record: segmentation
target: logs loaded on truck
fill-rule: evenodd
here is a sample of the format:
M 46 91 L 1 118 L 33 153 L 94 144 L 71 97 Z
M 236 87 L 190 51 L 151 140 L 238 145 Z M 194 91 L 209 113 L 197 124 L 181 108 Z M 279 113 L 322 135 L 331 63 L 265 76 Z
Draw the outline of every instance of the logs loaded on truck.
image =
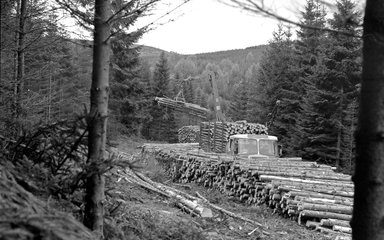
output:
M 187 144 L 144 144 L 142 150 L 143 157 L 155 158 L 164 168 L 174 181 L 185 184 L 193 182 L 211 188 L 215 188 L 226 194 L 238 199 L 244 203 L 260 205 L 264 204 L 273 209 L 273 212 L 282 216 L 296 221 L 300 224 L 304 224 L 309 228 L 328 234 L 336 234 L 341 239 L 350 239 L 351 229 L 349 223 L 351 219 L 353 202 L 354 186 L 349 175 L 334 172 L 333 167 L 312 162 L 304 161 L 300 158 L 280 158 L 276 156 L 263 156 L 259 154 L 242 154 L 242 149 L 238 149 L 240 153 L 235 156 L 227 153 L 216 153 L 203 151 L 196 143 Z M 253 155 L 258 155 L 258 158 L 248 157 Z M 252 141 L 261 141 L 256 139 Z
M 271 118 L 266 125 L 247 123 L 246 121 L 234 122 L 230 122 L 223 114 L 218 93 L 217 82 L 218 74 L 212 71 L 209 75 L 209 80 L 211 84 L 214 101 L 215 122 L 202 122 L 200 125 L 199 137 L 196 137 L 196 127 L 188 126 L 181 128 L 178 133 L 180 143 L 198 140 L 202 149 L 208 152 L 225 153 L 229 153 L 233 155 L 246 155 L 250 158 L 265 157 L 278 157 L 281 152 L 277 143 L 277 137 L 266 135 L 268 128 L 272 123 L 277 111 L 280 101 L 277 101 L 275 106 L 271 114 Z M 194 104 L 185 102 L 185 100 L 182 96 L 182 89 L 174 99 L 156 97 L 155 100 L 158 104 L 176 111 L 187 113 L 191 116 L 198 116 L 204 120 L 204 113 L 209 114 L 210 110 L 206 109 Z M 188 82 L 200 77 L 190 77 L 181 81 Z
M 245 121 L 241 121 L 237 122 L 202 122 L 200 125 L 200 133 L 199 142 L 200 148 L 207 152 L 226 153 L 233 155 L 243 155 L 245 154 L 251 157 L 251 155 L 278 156 L 277 142 L 277 138 L 273 136 L 268 136 L 267 127 L 261 124 L 249 123 Z
M 349 176 L 334 172 L 332 167 L 302 160 L 301 158 L 281 158 L 281 148 L 277 142 L 277 137 L 268 135 L 268 129 L 272 124 L 281 101 L 277 100 L 270 119 L 265 126 L 261 124 L 252 124 L 244 121 L 238 122 L 231 122 L 226 119 L 221 109 L 216 80 L 218 73 L 209 74 L 214 100 L 215 122 L 201 122 L 197 138 L 197 127 L 185 127 L 179 130 L 179 142 L 195 141 L 199 143 L 183 144 L 147 144 L 143 146 L 143 154 L 153 156 L 162 165 L 174 180 L 183 183 L 194 182 L 211 188 L 215 187 L 224 193 L 237 198 L 248 204 L 266 204 L 276 213 L 322 232 L 338 234 L 343 239 L 349 239 L 351 231 L 349 224 L 352 213 L 354 186 Z M 192 116 L 197 116 L 206 121 L 205 114 L 209 114 L 209 110 L 193 104 L 188 103 L 178 94 L 174 100 L 159 98 L 155 99 L 159 104 L 177 111 L 188 113 Z M 182 81 L 190 81 L 197 78 L 190 77 Z

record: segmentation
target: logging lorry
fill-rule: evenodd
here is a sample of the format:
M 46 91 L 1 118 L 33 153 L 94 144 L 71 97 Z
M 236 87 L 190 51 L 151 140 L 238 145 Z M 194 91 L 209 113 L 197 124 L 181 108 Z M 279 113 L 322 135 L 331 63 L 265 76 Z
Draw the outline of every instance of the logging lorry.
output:
M 248 123 L 241 121 L 234 123 L 224 116 L 221 107 L 217 84 L 217 73 L 211 72 L 209 75 L 209 81 L 211 85 L 214 99 L 214 108 L 215 122 L 203 122 L 200 124 L 199 139 L 200 148 L 207 152 L 226 153 L 234 156 L 247 157 L 250 159 L 265 158 L 275 158 L 281 156 L 281 147 L 276 136 L 271 136 L 267 134 L 267 129 L 272 123 L 277 111 L 277 106 L 280 102 L 276 102 L 276 105 L 272 112 L 270 120 L 266 125 Z M 156 101 L 160 104 L 178 111 L 190 114 L 192 116 L 203 116 L 200 118 L 206 120 L 209 114 L 209 110 L 194 104 L 186 103 L 184 98 L 179 98 L 182 94 L 182 89 L 174 99 L 162 98 L 157 97 Z M 191 81 L 198 78 L 198 77 L 190 77 L 181 81 Z
M 249 159 L 266 158 L 272 157 L 276 158 L 281 156 L 281 148 L 278 144 L 278 138 L 275 136 L 255 134 L 237 134 L 229 137 L 229 140 L 227 144 L 227 153 L 238 156 L 242 157 L 248 157 Z

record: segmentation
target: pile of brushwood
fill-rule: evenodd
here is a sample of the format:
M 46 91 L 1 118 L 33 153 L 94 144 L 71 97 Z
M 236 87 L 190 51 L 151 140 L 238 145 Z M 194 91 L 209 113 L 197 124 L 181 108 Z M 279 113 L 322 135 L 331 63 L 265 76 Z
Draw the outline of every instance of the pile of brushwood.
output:
M 352 214 L 354 187 L 349 175 L 334 172 L 332 167 L 302 160 L 301 158 L 287 158 L 243 159 L 239 158 L 234 159 L 225 154 L 219 154 L 207 153 L 197 148 L 197 145 L 177 144 L 145 144 L 143 148 L 143 154 L 156 158 L 173 178 L 176 182 L 185 183 L 194 182 L 210 188 L 215 188 L 226 194 L 237 198 L 242 202 L 253 205 L 265 204 L 274 210 L 273 212 L 282 216 L 296 221 L 300 224 L 304 224 L 309 228 L 328 234 L 335 235 L 340 239 L 351 239 L 351 228 L 349 224 Z
M 94 239 L 92 233 L 82 225 L 81 221 L 83 217 L 84 209 L 85 182 L 87 175 L 92 173 L 93 169 L 87 162 L 87 120 L 84 116 L 75 119 L 57 122 L 49 124 L 42 124 L 30 131 L 25 131 L 16 139 L 1 137 L 0 168 L 0 222 L 0 239 L 34 239 L 38 237 L 44 239 Z M 110 154 L 108 158 L 101 164 L 105 167 L 101 170 L 107 172 L 114 166 L 120 166 L 119 159 Z
M 71 121 L 63 121 L 50 124 L 43 124 L 31 131 L 25 131 L 16 139 L 7 139 L 1 136 L 0 173 L 0 228 L 0 239 L 35 239 L 39 237 L 43 239 L 94 239 L 92 233 L 79 222 L 74 216 L 80 218 L 82 214 L 83 204 L 82 198 L 84 181 L 87 169 L 86 160 L 86 150 L 87 132 L 85 118 L 78 118 Z M 58 211 L 54 207 L 61 200 L 60 209 L 67 212 Z
M 1 165 L 0 170 L 0 239 L 52 239 L 65 240 L 69 239 L 73 240 L 80 239 L 94 239 L 93 234 L 70 214 L 57 211 L 49 208 L 46 202 L 41 201 L 19 184 L 14 175 Z
M 87 149 L 88 125 L 86 117 L 80 117 L 71 121 L 63 121 L 50 124 L 42 124 L 30 131 L 25 131 L 18 139 L 8 139 L 1 136 L 0 171 L 0 239 L 55 239 L 62 240 L 95 239 L 95 235 L 83 225 L 85 202 L 84 203 L 86 177 L 93 172 L 93 168 L 87 164 Z M 193 198 L 178 191 L 152 181 L 143 175 L 132 170 L 136 169 L 132 155 L 122 154 L 112 147 L 108 146 L 108 156 L 102 164 L 106 179 L 104 210 L 104 239 L 131 239 L 135 240 L 154 239 L 205 239 L 200 230 L 195 227 L 191 227 L 191 223 L 182 221 L 178 218 L 174 220 L 163 213 L 153 214 L 150 200 L 154 197 L 143 192 L 143 188 L 152 193 L 160 196 L 155 199 L 165 199 L 184 211 L 203 217 L 211 217 L 212 213 L 210 209 L 199 203 Z

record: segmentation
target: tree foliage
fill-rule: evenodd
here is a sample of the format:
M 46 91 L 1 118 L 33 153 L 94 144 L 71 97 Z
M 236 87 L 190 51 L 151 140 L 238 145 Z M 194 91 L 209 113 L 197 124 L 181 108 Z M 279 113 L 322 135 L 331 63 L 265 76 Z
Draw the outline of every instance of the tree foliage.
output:
M 153 102 L 151 112 L 152 121 L 147 124 L 146 129 L 146 136 L 153 140 L 173 142 L 177 141 L 177 134 L 176 124 L 174 118 L 173 111 L 158 105 L 154 100 L 156 96 L 159 97 L 170 96 L 171 91 L 169 85 L 170 79 L 170 75 L 168 62 L 163 52 L 159 57 L 158 63 L 156 65 L 153 73 L 153 77 L 152 84 L 153 94 L 152 98 Z
M 251 93 L 248 98 L 248 120 L 265 123 L 269 120 L 278 100 L 280 104 L 277 108 L 277 114 L 274 122 L 270 128 L 270 133 L 277 135 L 280 139 L 286 155 L 301 156 L 309 160 L 315 160 L 332 164 L 350 172 L 352 163 L 354 144 L 352 135 L 356 125 L 357 99 L 356 85 L 360 82 L 361 67 L 361 40 L 351 36 L 359 34 L 358 23 L 361 18 L 355 4 L 350 0 L 337 1 L 337 10 L 331 18 L 327 20 L 325 8 L 318 1 L 308 0 L 305 9 L 302 14 L 302 25 L 309 26 L 314 26 L 314 28 L 300 28 L 297 32 L 298 40 L 292 40 L 290 30 L 280 25 L 274 33 L 273 38 L 259 63 L 256 78 L 251 79 L 249 87 Z M 319 29 L 329 27 L 336 31 L 330 32 L 320 31 Z M 350 35 L 338 34 L 337 31 L 350 32 Z M 345 16 L 349 16 L 350 22 L 345 22 Z M 239 101 L 233 98 L 232 102 Z

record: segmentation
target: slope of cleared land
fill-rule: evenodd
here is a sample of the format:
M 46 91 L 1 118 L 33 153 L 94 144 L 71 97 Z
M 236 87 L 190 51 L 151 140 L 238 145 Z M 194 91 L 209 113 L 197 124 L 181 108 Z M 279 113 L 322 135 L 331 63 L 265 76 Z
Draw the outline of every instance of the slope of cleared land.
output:
M 197 217 L 185 212 L 178 207 L 180 203 L 177 199 L 167 197 L 157 191 L 150 190 L 141 186 L 127 178 L 119 176 L 119 171 L 125 171 L 122 167 L 117 166 L 110 172 L 106 173 L 105 230 L 105 239 L 155 240 L 160 239 L 200 240 L 209 239 L 215 240 L 266 239 L 306 239 L 333 239 L 335 237 L 308 230 L 294 222 L 273 214 L 272 210 L 264 206 L 252 206 L 242 203 L 235 198 L 224 195 L 214 189 L 208 189 L 196 184 L 179 184 L 172 181 L 154 159 L 148 158 L 140 158 L 140 151 L 137 147 L 145 143 L 140 139 L 120 138 L 116 147 L 123 153 L 132 169 L 141 173 L 156 182 L 194 196 L 198 193 L 206 198 L 210 203 L 239 216 L 249 219 L 257 224 L 246 222 L 238 218 L 233 218 L 211 207 L 213 217 L 205 218 Z M 38 165 L 25 165 L 29 162 L 26 158 L 23 165 L 15 165 L 0 158 L 0 209 L 2 213 L 0 217 L 0 239 L 90 239 L 94 239 L 92 233 L 81 224 L 84 206 L 81 190 L 66 197 L 54 196 L 46 190 L 42 184 L 46 184 L 43 172 Z M 212 206 L 205 204 L 208 208 Z
M 263 226 L 256 226 L 238 219 L 233 218 L 213 209 L 213 218 L 206 218 L 194 217 L 178 208 L 175 201 L 166 198 L 133 184 L 126 183 L 118 185 L 121 190 L 127 198 L 130 208 L 127 214 L 143 214 L 143 222 L 137 225 L 144 226 L 153 224 L 153 226 L 148 226 L 151 230 L 144 228 L 137 232 L 137 239 L 145 239 L 140 237 L 153 231 L 154 236 L 161 232 L 165 235 L 167 231 L 177 230 L 181 235 L 175 235 L 168 239 L 247 239 L 332 239 L 333 237 L 309 230 L 297 223 L 273 214 L 271 209 L 264 206 L 252 206 L 242 203 L 235 198 L 224 195 L 214 189 L 208 189 L 195 184 L 183 184 L 173 183 L 167 176 L 163 169 L 156 163 L 154 159 L 138 159 L 136 163 L 138 170 L 153 180 L 195 196 L 196 192 L 204 196 L 208 201 L 224 209 L 255 221 Z M 143 142 L 136 142 L 129 139 L 121 139 L 119 143 L 118 149 L 123 152 L 130 154 L 140 154 L 137 148 Z M 152 239 L 146 235 L 147 239 Z

